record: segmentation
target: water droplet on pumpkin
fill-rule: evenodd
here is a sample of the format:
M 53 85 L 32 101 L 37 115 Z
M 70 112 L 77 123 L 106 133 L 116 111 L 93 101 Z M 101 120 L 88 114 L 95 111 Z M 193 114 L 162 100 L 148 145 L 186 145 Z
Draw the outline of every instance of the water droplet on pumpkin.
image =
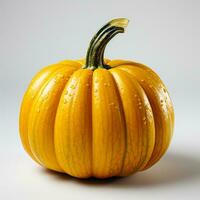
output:
M 137 94 L 135 94 L 134 97 L 137 98 Z
M 71 85 L 70 87 L 71 89 L 75 89 L 75 85 Z
M 55 85 L 58 81 L 58 77 L 55 77 L 53 80 Z
M 86 83 L 86 87 L 89 87 L 89 83 Z
M 141 120 L 145 121 L 146 119 L 146 117 L 142 117 L 144 118 Z
M 143 78 L 141 81 L 142 82 L 144 82 Z
M 145 126 L 147 123 L 146 121 L 143 122 Z
M 109 103 L 110 106 L 113 106 L 114 104 L 114 102 Z
M 143 103 L 139 102 L 138 105 L 141 105 Z
M 117 106 L 113 107 L 117 110 L 119 110 L 119 106 Z
M 142 108 L 142 106 L 139 106 L 140 111 Z
M 154 86 L 150 84 L 149 87 L 152 88 Z

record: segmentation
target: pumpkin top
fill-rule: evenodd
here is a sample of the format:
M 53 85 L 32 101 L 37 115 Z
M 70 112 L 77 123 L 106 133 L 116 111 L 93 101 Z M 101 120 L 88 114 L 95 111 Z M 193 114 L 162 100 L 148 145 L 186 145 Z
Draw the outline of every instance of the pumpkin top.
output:
M 94 70 L 98 68 L 110 69 L 110 66 L 106 65 L 104 62 L 104 54 L 105 48 L 108 43 L 115 35 L 119 33 L 123 33 L 128 24 L 129 20 L 125 18 L 118 18 L 110 21 L 106 24 L 95 34 L 90 43 L 89 46 L 86 57 L 86 65 L 82 68 L 87 69 L 89 69 Z

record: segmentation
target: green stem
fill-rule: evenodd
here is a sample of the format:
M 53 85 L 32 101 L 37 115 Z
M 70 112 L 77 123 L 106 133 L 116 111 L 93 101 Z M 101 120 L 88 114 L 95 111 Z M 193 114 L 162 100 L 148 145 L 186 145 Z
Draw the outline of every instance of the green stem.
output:
M 102 68 L 109 69 L 110 67 L 104 64 L 104 54 L 105 48 L 108 43 L 115 35 L 119 33 L 123 33 L 125 28 L 128 24 L 128 20 L 124 18 L 120 18 L 112 20 L 102 27 L 95 35 L 92 39 L 89 46 L 86 57 L 86 64 L 84 67 L 84 68 L 94 70 L 98 68 Z

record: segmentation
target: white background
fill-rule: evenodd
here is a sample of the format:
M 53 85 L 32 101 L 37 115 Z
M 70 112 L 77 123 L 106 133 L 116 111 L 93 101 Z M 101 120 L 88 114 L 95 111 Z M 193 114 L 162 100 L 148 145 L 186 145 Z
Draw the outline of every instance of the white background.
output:
M 42 199 L 117 199 L 194 199 L 198 199 L 200 195 L 200 108 L 199 104 L 200 99 L 200 0 L 170 0 L 166 1 L 158 0 L 132 0 L 112 1 L 106 0 L 98 1 L 36 0 L 32 1 L 26 0 L 13 1 L 9 0 L 0 0 L 0 171 L 1 175 L 0 184 L 0 199 L 4 200 L 17 199 L 23 200 Z M 136 60 L 151 66 L 160 76 L 167 86 L 174 104 L 176 119 L 174 137 L 168 152 L 158 164 L 148 170 L 126 178 L 102 181 L 88 180 L 81 180 L 50 172 L 37 165 L 26 155 L 19 140 L 18 127 L 18 116 L 21 99 L 26 88 L 33 75 L 44 66 L 66 59 L 75 59 L 84 57 L 90 40 L 93 35 L 105 22 L 116 17 L 129 17 L 130 22 L 125 34 L 121 34 L 111 41 L 106 50 L 106 57 Z

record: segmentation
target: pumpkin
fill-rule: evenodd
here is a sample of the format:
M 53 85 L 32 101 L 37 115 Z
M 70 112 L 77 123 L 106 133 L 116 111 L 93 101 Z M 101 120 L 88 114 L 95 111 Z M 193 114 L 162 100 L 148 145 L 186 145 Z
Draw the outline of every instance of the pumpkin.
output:
M 156 163 L 163 155 L 169 146 L 173 131 L 174 123 L 174 113 L 172 104 L 169 95 L 165 86 L 157 74 L 147 66 L 132 61 L 104 59 L 104 51 L 107 43 L 118 33 L 123 33 L 129 21 L 124 18 L 118 18 L 111 21 L 101 28 L 93 38 L 90 43 L 85 60 L 66 60 L 46 67 L 39 72 L 32 80 L 24 96 L 21 106 L 19 123 L 20 135 L 23 146 L 27 153 L 39 164 L 49 169 L 60 172 L 66 173 L 72 176 L 82 178 L 94 177 L 101 178 L 106 178 L 116 176 L 126 176 L 139 171 L 147 169 Z

